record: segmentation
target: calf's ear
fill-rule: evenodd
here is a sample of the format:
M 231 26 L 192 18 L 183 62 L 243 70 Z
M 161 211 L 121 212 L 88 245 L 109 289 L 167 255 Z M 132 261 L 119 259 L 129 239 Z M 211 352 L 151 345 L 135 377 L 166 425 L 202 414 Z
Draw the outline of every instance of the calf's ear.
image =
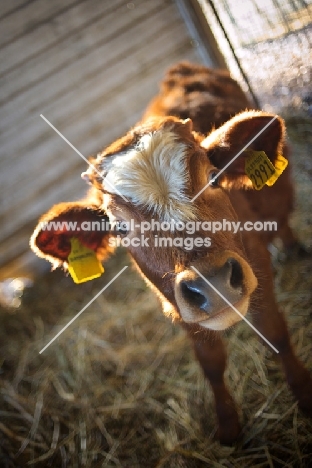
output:
M 283 120 L 279 117 L 275 115 L 259 111 L 247 111 L 237 115 L 219 128 L 213 131 L 202 141 L 201 146 L 207 150 L 207 154 L 211 162 L 218 170 L 222 170 L 228 163 L 228 166 L 220 176 L 220 184 L 226 187 L 244 188 L 252 187 L 252 183 L 246 174 L 245 169 L 245 164 L 246 158 L 250 156 L 250 151 L 264 151 L 274 166 L 278 154 L 282 154 L 285 147 L 285 126 Z
M 109 220 L 105 213 L 99 210 L 99 207 L 84 201 L 61 203 L 54 206 L 45 214 L 41 217 L 30 240 L 30 245 L 32 249 L 38 256 L 50 261 L 54 267 L 61 266 L 67 267 L 67 260 L 71 250 L 71 239 L 75 238 L 79 240 L 81 244 L 93 250 L 99 260 L 103 260 L 114 250 L 109 244 L 110 233 L 109 228 Z

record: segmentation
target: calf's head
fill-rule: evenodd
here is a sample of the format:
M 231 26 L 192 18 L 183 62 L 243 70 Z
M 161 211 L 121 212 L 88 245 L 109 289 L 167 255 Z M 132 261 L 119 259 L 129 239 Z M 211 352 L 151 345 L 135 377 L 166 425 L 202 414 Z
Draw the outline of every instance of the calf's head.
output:
M 55 266 L 63 266 L 66 270 L 70 247 L 70 239 L 75 236 L 86 246 L 94 250 L 100 260 L 104 260 L 113 249 L 116 239 L 122 239 L 142 275 L 159 296 L 163 305 L 164 312 L 174 319 L 212 330 L 223 330 L 240 320 L 239 315 L 224 301 L 223 296 L 244 316 L 247 312 L 251 295 L 258 284 L 247 257 L 240 235 L 230 231 L 213 233 L 206 230 L 209 222 L 226 220 L 230 222 L 238 220 L 240 213 L 235 212 L 231 203 L 231 191 L 251 188 L 251 183 L 244 171 L 245 151 L 237 158 L 217 177 L 219 173 L 235 156 L 274 117 L 268 114 L 253 111 L 240 114 L 205 138 L 192 131 L 192 124 L 190 120 L 183 121 L 173 117 L 153 118 L 139 125 L 94 158 L 87 172 L 82 175 L 92 186 L 87 197 L 80 202 L 64 203 L 55 206 L 42 217 L 31 239 L 31 246 L 38 255 L 47 259 Z M 247 149 L 264 150 L 273 163 L 280 149 L 283 139 L 283 123 L 277 118 Z M 82 230 L 83 222 L 90 226 L 95 221 L 104 229 Z M 76 227 L 68 230 L 62 222 L 76 222 Z M 53 221 L 58 223 L 48 229 L 42 229 L 42 225 Z

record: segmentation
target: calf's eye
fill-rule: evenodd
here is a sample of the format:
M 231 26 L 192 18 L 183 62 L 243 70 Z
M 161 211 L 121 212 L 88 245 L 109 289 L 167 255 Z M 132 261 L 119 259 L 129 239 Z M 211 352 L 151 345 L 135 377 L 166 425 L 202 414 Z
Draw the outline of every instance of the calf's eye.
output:
M 219 185 L 218 177 L 218 173 L 217 171 L 213 171 L 209 173 L 208 179 L 209 185 L 212 187 L 218 187 Z
M 123 221 L 116 221 L 115 230 L 118 234 L 118 235 L 122 236 L 126 236 L 129 232 L 129 227 L 127 222 Z

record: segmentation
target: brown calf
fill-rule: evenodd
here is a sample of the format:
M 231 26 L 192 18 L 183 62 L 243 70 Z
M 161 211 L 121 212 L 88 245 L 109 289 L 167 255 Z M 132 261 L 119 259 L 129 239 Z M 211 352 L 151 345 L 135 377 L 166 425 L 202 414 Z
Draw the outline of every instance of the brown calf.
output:
M 285 131 L 283 121 L 267 113 L 256 111 L 245 111 L 231 118 L 229 114 L 234 114 L 248 106 L 248 102 L 237 84 L 223 72 L 212 71 L 200 66 L 180 64 L 169 71 L 160 95 L 153 102 L 142 122 L 91 160 L 92 165 L 84 175 L 92 185 L 88 196 L 82 201 L 56 205 L 42 217 L 31 239 L 31 246 L 38 255 L 51 261 L 53 265 L 67 267 L 71 246 L 70 239 L 75 236 L 84 245 L 95 251 L 98 258 L 103 261 L 112 250 L 112 241 L 118 235 L 129 241 L 128 250 L 143 277 L 161 299 L 164 313 L 183 326 L 192 340 L 196 355 L 213 389 L 219 425 L 219 438 L 224 443 L 230 443 L 237 438 L 240 428 L 235 404 L 224 383 L 226 355 L 220 332 L 238 322 L 250 308 L 257 311 L 252 317 L 255 327 L 279 352 L 288 383 L 302 409 L 312 412 L 312 382 L 308 372 L 293 353 L 285 321 L 274 298 L 272 273 L 267 245 L 277 234 L 288 246 L 295 240 L 287 224 L 292 202 L 292 187 L 287 169 L 273 186 L 256 191 L 245 173 L 244 163 L 250 152 L 244 151 L 233 161 L 233 157 L 246 146 L 247 150 L 264 151 L 272 163 L 285 148 Z M 228 230 L 207 234 L 204 222 L 235 222 L 272 220 L 277 222 L 278 232 Z M 64 229 L 43 230 L 41 222 L 60 221 L 76 221 L 78 226 L 84 221 L 99 221 L 108 220 L 117 229 L 108 229 L 104 232 L 78 230 L 69 232 Z M 144 232 L 145 242 L 138 246 L 137 239 L 141 236 L 140 225 L 153 220 L 167 226 L 173 221 L 170 231 L 160 232 L 153 228 Z M 187 234 L 180 227 L 192 221 L 196 225 L 193 233 Z M 206 133 L 214 123 L 220 127 L 203 136 L 194 129 Z M 157 243 L 162 235 L 168 243 L 160 248 Z M 248 144 L 270 121 L 269 127 Z M 122 223 L 131 223 L 131 230 L 126 230 Z M 232 160 L 220 176 L 215 176 Z M 190 116 L 195 120 L 180 120 Z M 236 311 L 227 304 L 232 303 Z

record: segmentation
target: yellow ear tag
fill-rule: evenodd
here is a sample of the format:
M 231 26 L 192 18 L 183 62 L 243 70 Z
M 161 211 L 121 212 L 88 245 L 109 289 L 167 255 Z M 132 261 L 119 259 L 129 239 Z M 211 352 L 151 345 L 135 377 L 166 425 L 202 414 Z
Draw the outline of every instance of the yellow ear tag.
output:
M 288 166 L 288 162 L 282 155 L 278 154 L 278 155 L 275 162 L 275 172 L 266 183 L 266 185 L 271 186 L 273 185 L 282 173 L 286 168 Z
M 276 170 L 272 163 L 264 151 L 248 151 L 249 155 L 245 161 L 245 171 L 247 175 L 251 179 L 254 189 L 258 190 L 262 189 L 265 184 L 276 174 Z
M 77 238 L 71 238 L 71 252 L 68 257 L 68 270 L 75 283 L 79 284 L 96 278 L 100 276 L 104 272 L 104 268 L 97 258 L 95 252 L 81 244 Z

